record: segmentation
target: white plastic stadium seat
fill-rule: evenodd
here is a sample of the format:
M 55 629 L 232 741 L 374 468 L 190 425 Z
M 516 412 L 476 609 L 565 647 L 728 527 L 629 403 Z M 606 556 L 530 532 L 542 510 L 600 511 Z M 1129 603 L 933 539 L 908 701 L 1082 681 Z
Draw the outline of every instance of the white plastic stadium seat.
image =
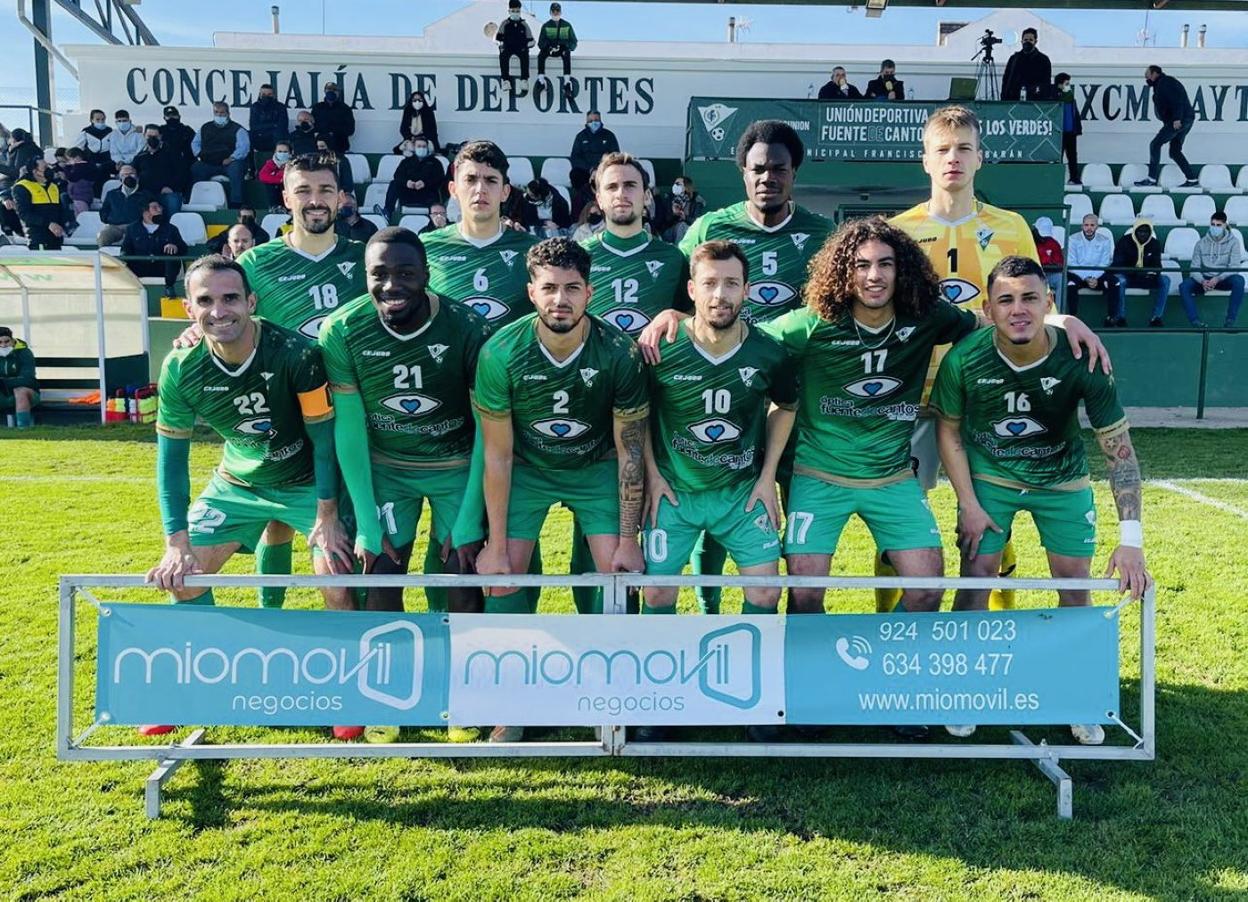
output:
M 1081 194 L 1066 194 L 1063 202 L 1071 207 L 1070 215 L 1070 221 L 1072 224 L 1081 222 L 1084 216 L 1093 212 L 1091 201 L 1087 195 Z
M 1248 192 L 1248 164 L 1240 165 L 1235 184 L 1240 191 Z
M 1199 172 L 1198 179 L 1203 190 L 1212 193 L 1234 193 L 1236 190 L 1233 185 L 1229 168 L 1226 164 L 1204 164 Z
M 1065 228 L 1059 224 L 1053 224 L 1050 229 L 1050 236 L 1059 243 L 1059 244 L 1065 250 L 1067 236 Z
M 1179 217 L 1191 226 L 1205 226 L 1216 211 L 1216 205 L 1211 195 L 1199 194 L 1187 197 L 1184 202 Z
M 92 200 L 91 209 L 98 210 L 102 208 L 102 199 L 110 191 L 121 187 L 121 182 L 116 179 L 110 179 L 105 181 L 102 187 L 100 196 Z
M 227 204 L 226 195 L 223 187 L 220 183 L 213 181 L 200 181 L 193 184 L 188 202 L 183 206 L 183 210 L 190 212 L 215 212 L 225 208 Z
M 1227 215 L 1229 223 L 1233 225 L 1248 225 L 1248 197 L 1240 196 L 1235 196 L 1228 198 L 1224 210 Z
M 385 218 L 378 214 L 367 213 L 361 214 L 361 218 L 365 219 L 373 223 L 379 230 L 388 227 L 389 224 Z
M 363 209 L 367 211 L 372 211 L 375 206 L 384 206 L 387 192 L 389 188 L 390 182 L 374 182 L 367 187 L 364 198 Z
M 1198 187 L 1180 188 L 1186 178 L 1177 164 L 1168 163 L 1163 165 L 1159 177 L 1159 185 L 1171 193 L 1199 193 L 1202 189 Z
M 351 169 L 353 180 L 355 184 L 363 184 L 368 182 L 372 176 L 367 158 L 363 154 L 353 153 L 347 153 L 345 156 L 349 163 Z
M 1118 184 L 1123 190 L 1135 193 L 1160 193 L 1162 189 L 1157 186 L 1140 187 L 1132 184 L 1136 181 L 1147 177 L 1148 173 L 1147 164 L 1131 163 L 1123 166 L 1119 174 Z
M 547 159 L 542 163 L 541 175 L 552 185 L 559 185 L 571 188 L 570 175 L 571 166 L 569 158 L 552 157 Z
M 401 227 L 419 233 L 429 222 L 429 217 L 421 214 L 411 214 L 402 216 L 398 224 Z
M 1133 223 L 1136 216 L 1133 199 L 1127 195 L 1108 195 L 1102 199 L 1099 215 L 1102 222 L 1111 225 L 1129 225 Z
M 1150 219 L 1155 225 L 1178 225 L 1183 224 L 1175 212 L 1174 203 L 1172 196 L 1164 195 L 1154 195 L 1144 198 L 1139 211 L 1139 216 Z
M 393 179 L 398 166 L 405 157 L 391 154 L 380 158 L 378 163 L 377 174 L 370 181 L 387 183 Z M 362 183 L 357 178 L 357 184 Z
M 1085 190 L 1110 193 L 1120 191 L 1120 187 L 1114 184 L 1112 173 L 1107 163 L 1088 163 L 1081 169 L 1080 178 Z
M 99 213 L 92 211 L 85 211 L 77 215 L 78 227 L 74 233 L 65 239 L 65 243 L 77 247 L 95 247 L 97 243 L 97 236 L 103 225 Z
M 264 216 L 261 221 L 261 228 L 273 238 L 277 237 L 281 226 L 287 222 L 290 218 L 289 213 L 269 213 Z
M 571 201 L 569 189 L 560 185 L 552 185 L 555 191 L 561 195 L 565 202 L 569 203 L 569 211 L 571 207 Z
M 449 172 L 451 164 L 447 157 L 440 154 L 435 154 L 434 159 L 438 160 L 442 165 L 445 172 Z
M 508 181 L 513 185 L 523 187 L 535 178 L 534 172 L 531 160 L 526 157 L 508 157 Z
M 204 220 L 199 213 L 184 210 L 173 215 L 170 220 L 171 224 L 177 227 L 185 243 L 190 246 L 203 244 L 207 242 L 207 235 Z
M 639 162 L 647 174 L 651 188 L 655 187 L 656 181 L 656 176 L 653 164 L 649 159 L 640 159 Z
M 1189 227 L 1173 228 L 1166 237 L 1163 253 L 1165 257 L 1187 263 L 1191 260 L 1194 248 L 1201 236 L 1195 229 Z

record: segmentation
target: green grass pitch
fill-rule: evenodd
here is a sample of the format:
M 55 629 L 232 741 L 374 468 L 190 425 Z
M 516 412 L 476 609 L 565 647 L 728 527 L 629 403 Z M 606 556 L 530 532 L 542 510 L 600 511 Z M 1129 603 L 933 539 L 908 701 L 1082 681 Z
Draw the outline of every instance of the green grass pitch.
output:
M 151 762 L 59 764 L 53 753 L 57 576 L 69 572 L 140 573 L 157 561 L 161 550 L 150 431 L 121 427 L 0 432 L 0 894 L 8 898 L 407 899 L 851 899 L 888 896 L 904 899 L 1248 899 L 1248 453 L 1248 432 L 1140 430 L 1135 434 L 1146 477 L 1144 521 L 1150 567 L 1158 582 L 1158 759 L 1153 763 L 1068 762 L 1075 784 L 1075 821 L 1056 820 L 1053 787 L 1031 765 L 1019 762 L 818 760 L 256 761 L 186 765 L 167 785 L 164 819 L 150 823 L 143 815 L 142 790 Z M 1135 710 L 1138 613 L 1130 607 L 1123 623 L 1123 709 Z M 869 574 L 871 548 L 865 529 L 853 523 L 834 567 L 837 574 Z M 78 633 L 78 727 L 90 722 L 93 631 Z M 568 520 L 556 513 L 542 536 L 550 573 L 566 569 Z M 211 739 L 318 740 L 325 732 L 213 729 Z M 1042 575 L 1042 557 L 1031 523 L 1018 527 L 1021 574 Z M 195 488 L 204 483 L 220 449 L 208 441 L 196 444 L 192 459 Z M 944 484 L 932 496 L 943 529 L 952 530 L 952 493 Z M 836 610 L 868 610 L 869 598 L 853 593 L 829 597 Z M 1116 523 L 1108 489 L 1096 482 L 1102 524 Z M 570 597 L 548 591 L 544 610 L 571 611 Z M 1102 568 L 1116 531 L 1104 527 L 1096 565 Z M 291 592 L 292 606 L 317 607 L 312 592 Z M 255 603 L 250 592 L 218 593 L 226 603 Z M 1032 734 L 1063 742 L 1069 736 L 1056 728 Z M 251 558 L 237 558 L 229 572 L 249 572 Z M 113 727 L 106 740 L 129 742 Z

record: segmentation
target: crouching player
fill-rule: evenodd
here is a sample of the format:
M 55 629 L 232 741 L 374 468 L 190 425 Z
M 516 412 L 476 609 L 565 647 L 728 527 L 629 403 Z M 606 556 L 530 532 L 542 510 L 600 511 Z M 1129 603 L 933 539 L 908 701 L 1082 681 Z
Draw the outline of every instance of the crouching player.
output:
M 1078 417 L 1078 404 L 1082 400 L 1105 458 L 1121 531 L 1120 543 L 1110 557 L 1106 574 L 1118 572 L 1121 589 L 1139 598 L 1149 580 L 1142 551 L 1140 470 L 1112 376 L 1092 371 L 1074 357 L 1067 334 L 1043 322 L 1050 304 L 1044 272 L 1034 260 L 1016 256 L 1003 259 L 988 275 L 984 312 L 994 325 L 955 345 L 941 364 L 930 401 L 939 418 L 939 455 L 958 498 L 958 532 L 962 576 L 986 577 L 997 574 L 1004 543 L 1016 513 L 1027 510 L 1035 520 L 1054 578 L 1088 578 L 1095 549 L 1095 508 Z M 983 611 L 987 606 L 989 590 L 959 590 L 954 609 Z M 1105 734 L 1100 724 L 1072 725 L 1072 734 L 1083 744 L 1101 744 Z M 1059 590 L 1060 606 L 1088 605 L 1087 591 Z M 969 736 L 975 726 L 947 726 L 952 735 Z

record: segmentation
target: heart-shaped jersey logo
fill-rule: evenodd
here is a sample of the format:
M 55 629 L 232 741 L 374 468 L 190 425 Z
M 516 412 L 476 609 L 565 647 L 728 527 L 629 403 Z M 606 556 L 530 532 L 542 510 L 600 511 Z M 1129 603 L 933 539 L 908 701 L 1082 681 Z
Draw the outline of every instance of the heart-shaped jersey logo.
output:
M 253 424 L 255 429 L 258 433 L 264 433 L 270 431 L 272 426 L 271 421 L 259 421 Z
M 961 290 L 959 286 L 955 284 L 946 284 L 941 286 L 941 292 L 947 301 L 954 302 L 961 293 Z
M 490 304 L 483 302 L 476 302 L 471 305 L 473 310 L 483 316 L 488 317 L 491 309 Z
M 555 423 L 551 425 L 551 432 L 556 436 L 561 438 L 567 435 L 571 430 L 571 426 L 566 423 Z
M 883 387 L 883 382 L 874 381 L 863 384 L 862 388 L 868 395 L 873 396 L 877 394 Z
M 420 410 L 422 403 L 420 399 L 406 398 L 400 400 L 400 405 L 407 413 L 414 413 Z
M 725 431 L 725 426 L 716 424 L 718 425 L 713 425 L 707 426 L 705 431 L 708 438 L 714 441 L 722 437 Z
M 774 286 L 764 286 L 759 288 L 758 293 L 760 298 L 767 303 L 774 301 L 779 294 L 779 289 Z
M 617 315 L 616 321 L 619 328 L 626 331 L 634 324 L 634 318 L 632 314 L 622 313 Z
M 1006 428 L 1011 434 L 1016 436 L 1021 434 L 1026 430 L 1027 426 L 1026 422 L 1013 421 L 1006 424 Z

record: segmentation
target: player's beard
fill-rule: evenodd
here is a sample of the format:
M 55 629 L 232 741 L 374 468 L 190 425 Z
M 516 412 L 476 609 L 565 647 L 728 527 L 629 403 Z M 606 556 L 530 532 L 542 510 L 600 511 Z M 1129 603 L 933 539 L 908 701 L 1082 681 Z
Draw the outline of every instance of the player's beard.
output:
M 310 234 L 322 234 L 334 228 L 336 217 L 336 211 L 330 210 L 328 206 L 323 204 L 314 204 L 303 208 L 300 213 L 300 220 L 304 230 Z M 322 211 L 326 214 L 324 222 L 310 223 L 306 214 L 312 211 Z
M 631 226 L 635 224 L 641 216 L 635 208 L 630 211 L 626 212 L 625 211 L 613 212 L 608 215 L 608 219 L 611 224 L 617 226 Z
M 717 332 L 725 332 L 736 327 L 739 320 L 741 308 L 738 306 L 730 315 L 728 319 L 723 319 L 723 315 L 721 311 L 717 309 L 712 310 L 703 318 L 707 325 L 713 330 Z
M 543 325 L 550 331 L 556 334 L 568 334 L 578 327 L 584 316 L 584 312 L 573 320 L 565 321 L 553 321 L 544 314 L 539 312 L 539 317 Z

